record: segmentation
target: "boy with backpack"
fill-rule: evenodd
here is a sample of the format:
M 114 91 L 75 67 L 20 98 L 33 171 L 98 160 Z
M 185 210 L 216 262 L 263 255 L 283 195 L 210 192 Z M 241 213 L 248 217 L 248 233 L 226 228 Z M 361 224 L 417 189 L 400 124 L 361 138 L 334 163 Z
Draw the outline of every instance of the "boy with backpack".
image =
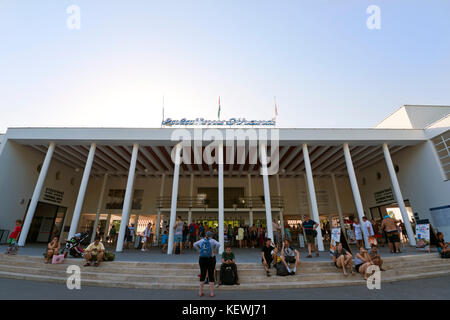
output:
M 200 278 L 200 285 L 199 296 L 203 296 L 203 287 L 206 276 L 207 274 L 209 282 L 210 290 L 210 297 L 214 297 L 214 283 L 215 265 L 216 263 L 215 252 L 218 252 L 220 245 L 217 241 L 212 238 L 213 236 L 212 232 L 207 232 L 205 238 L 202 239 L 194 243 L 194 248 L 198 250 L 200 254 L 199 254 Z
M 18 250 L 18 247 L 17 242 L 19 238 L 20 234 L 22 230 L 22 221 L 20 220 L 16 220 L 16 225 L 12 232 L 8 238 L 8 247 L 6 253 L 7 254 L 17 254 Z M 13 251 L 11 250 L 14 249 Z
M 222 253 L 222 261 L 220 273 L 220 278 L 219 285 L 225 284 L 226 285 L 235 285 L 233 284 L 239 285 L 237 269 L 237 267 L 235 263 L 235 256 L 231 249 L 231 246 L 227 246 L 225 252 Z
M 192 249 L 192 245 L 197 241 L 198 225 L 194 222 L 193 222 L 189 225 L 188 229 L 189 245 L 189 249 Z

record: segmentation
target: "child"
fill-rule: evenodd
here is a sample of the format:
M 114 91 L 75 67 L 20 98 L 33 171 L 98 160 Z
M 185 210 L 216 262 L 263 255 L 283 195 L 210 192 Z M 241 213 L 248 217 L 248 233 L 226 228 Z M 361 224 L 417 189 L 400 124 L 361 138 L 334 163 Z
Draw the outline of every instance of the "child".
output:
M 162 249 L 162 253 L 165 253 L 166 248 L 167 250 L 168 235 L 169 231 L 169 227 L 167 226 L 165 231 L 161 238 L 161 244 L 163 245 Z
M 17 242 L 19 238 L 19 236 L 22 230 L 22 225 L 21 227 L 22 221 L 20 220 L 16 220 L 16 225 L 13 231 L 10 235 L 8 239 L 8 247 L 6 253 L 7 254 L 17 254 L 18 250 L 18 247 Z M 14 246 L 14 252 L 11 252 L 11 251 Z

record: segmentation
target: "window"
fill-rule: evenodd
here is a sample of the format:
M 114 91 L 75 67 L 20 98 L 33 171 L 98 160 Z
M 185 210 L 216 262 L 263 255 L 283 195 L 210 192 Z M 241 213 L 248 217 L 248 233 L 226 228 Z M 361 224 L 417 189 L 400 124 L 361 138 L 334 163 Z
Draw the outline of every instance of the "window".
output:
M 444 172 L 447 180 L 450 180 L 450 130 L 443 134 L 432 139 L 436 149 L 439 158 Z

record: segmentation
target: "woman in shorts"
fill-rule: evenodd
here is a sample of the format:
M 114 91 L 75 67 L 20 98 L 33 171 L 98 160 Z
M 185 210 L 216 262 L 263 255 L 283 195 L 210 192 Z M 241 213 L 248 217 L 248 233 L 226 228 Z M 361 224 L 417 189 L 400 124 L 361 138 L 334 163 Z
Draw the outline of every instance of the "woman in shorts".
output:
M 361 247 L 360 246 L 359 251 L 356 255 L 354 262 L 355 264 L 355 268 L 356 272 L 358 272 L 364 275 L 364 279 L 367 280 L 368 276 L 367 270 L 369 266 L 374 264 L 371 260 L 369 255 L 367 251 L 363 248 L 365 247 Z

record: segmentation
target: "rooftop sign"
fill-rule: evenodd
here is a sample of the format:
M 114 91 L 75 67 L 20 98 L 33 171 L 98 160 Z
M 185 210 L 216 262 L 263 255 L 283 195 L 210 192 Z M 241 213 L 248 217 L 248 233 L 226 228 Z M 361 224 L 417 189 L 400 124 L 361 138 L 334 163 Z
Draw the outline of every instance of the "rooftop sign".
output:
M 207 120 L 203 118 L 197 118 L 194 120 L 189 120 L 185 118 L 179 120 L 175 120 L 168 118 L 162 122 L 162 126 L 275 126 L 276 124 L 275 120 L 247 120 L 244 118 L 231 118 L 228 120 Z

